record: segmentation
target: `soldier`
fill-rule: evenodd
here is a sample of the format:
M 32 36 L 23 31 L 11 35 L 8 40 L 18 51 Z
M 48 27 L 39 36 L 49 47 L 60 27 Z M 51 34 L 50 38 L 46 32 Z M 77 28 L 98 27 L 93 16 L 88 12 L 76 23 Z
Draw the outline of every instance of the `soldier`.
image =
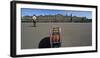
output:
M 37 19 L 35 15 L 34 14 L 32 18 L 33 22 L 33 26 L 36 27 L 36 19 Z
M 56 47 L 61 47 L 61 43 L 60 32 L 60 28 L 58 27 L 54 27 L 52 30 L 51 37 L 50 35 L 51 41 L 51 47 L 55 48 Z

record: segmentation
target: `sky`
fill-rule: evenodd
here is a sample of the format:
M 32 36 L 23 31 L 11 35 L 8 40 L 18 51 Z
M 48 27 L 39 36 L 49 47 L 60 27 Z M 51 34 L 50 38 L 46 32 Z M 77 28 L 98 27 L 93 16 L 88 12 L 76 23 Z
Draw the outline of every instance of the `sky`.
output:
M 89 19 L 93 18 L 92 17 L 92 12 L 90 11 L 84 11 L 76 10 L 78 11 L 72 10 L 58 10 L 44 9 L 39 9 L 25 8 L 21 8 L 21 16 L 28 16 L 37 15 L 35 16 L 44 15 L 54 15 L 59 14 L 66 15 L 66 13 L 69 17 L 72 13 L 72 16 L 85 17 Z

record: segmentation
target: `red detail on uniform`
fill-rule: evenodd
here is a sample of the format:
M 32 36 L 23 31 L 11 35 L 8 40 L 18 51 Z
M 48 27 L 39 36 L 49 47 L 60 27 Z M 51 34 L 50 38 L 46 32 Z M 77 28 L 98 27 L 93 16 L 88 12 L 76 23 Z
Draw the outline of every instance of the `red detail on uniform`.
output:
M 52 37 L 52 41 L 55 42 L 59 42 L 60 40 L 60 35 L 53 35 Z

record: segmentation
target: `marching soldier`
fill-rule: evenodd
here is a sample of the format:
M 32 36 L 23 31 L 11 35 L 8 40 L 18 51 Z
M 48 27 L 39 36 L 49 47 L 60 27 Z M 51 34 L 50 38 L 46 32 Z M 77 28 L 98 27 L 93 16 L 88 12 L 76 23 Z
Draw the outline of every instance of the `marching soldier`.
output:
M 34 14 L 32 18 L 33 22 L 33 26 L 36 27 L 36 19 L 37 19 L 35 15 Z

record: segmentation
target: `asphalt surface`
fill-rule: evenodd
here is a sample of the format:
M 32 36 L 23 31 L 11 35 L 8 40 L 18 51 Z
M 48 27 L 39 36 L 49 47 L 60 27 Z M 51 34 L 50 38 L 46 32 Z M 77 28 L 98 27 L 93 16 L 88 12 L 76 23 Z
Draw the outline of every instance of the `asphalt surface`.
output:
M 33 28 L 33 23 L 21 23 L 21 49 L 34 49 L 38 48 L 39 44 L 40 41 L 44 38 L 50 36 L 50 29 L 51 31 L 52 27 L 56 27 L 56 26 L 61 28 L 61 41 L 62 39 L 61 47 L 70 47 L 85 46 L 91 46 L 92 44 L 92 23 L 37 23 L 35 28 L 34 26 Z

